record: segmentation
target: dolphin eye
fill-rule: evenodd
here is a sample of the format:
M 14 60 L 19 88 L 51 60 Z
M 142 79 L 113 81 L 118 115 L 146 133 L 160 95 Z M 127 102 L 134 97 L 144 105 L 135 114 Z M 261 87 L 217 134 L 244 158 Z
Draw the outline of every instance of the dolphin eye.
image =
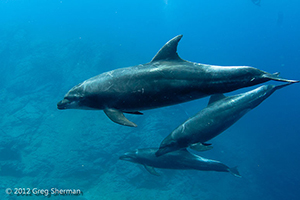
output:
M 83 99 L 84 98 L 79 96 L 73 95 L 75 96 L 68 96 L 63 99 L 66 99 L 70 101 L 74 101 Z

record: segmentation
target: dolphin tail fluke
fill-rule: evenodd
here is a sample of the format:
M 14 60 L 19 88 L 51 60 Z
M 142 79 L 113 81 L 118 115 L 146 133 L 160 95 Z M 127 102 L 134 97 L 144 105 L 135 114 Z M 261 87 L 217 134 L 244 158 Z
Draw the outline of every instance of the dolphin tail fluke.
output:
M 133 127 L 137 127 L 138 126 L 134 123 L 130 121 L 126 118 L 122 112 L 116 109 L 109 108 L 105 108 L 107 109 L 104 109 L 105 114 L 114 122 L 119 124 L 122 125 Z
M 285 84 L 275 86 L 276 91 L 277 90 L 290 85 L 296 82 L 290 82 Z
M 286 79 L 279 77 L 279 74 L 281 73 L 277 72 L 273 74 L 269 74 L 269 73 L 263 75 L 264 78 L 270 78 L 268 79 L 278 81 L 285 82 L 293 83 L 297 83 L 300 81 L 298 80 L 292 80 Z
M 242 178 L 240 177 L 242 177 L 239 172 L 236 165 L 235 167 L 234 167 L 230 168 L 229 167 L 229 172 L 235 176 L 238 177 Z

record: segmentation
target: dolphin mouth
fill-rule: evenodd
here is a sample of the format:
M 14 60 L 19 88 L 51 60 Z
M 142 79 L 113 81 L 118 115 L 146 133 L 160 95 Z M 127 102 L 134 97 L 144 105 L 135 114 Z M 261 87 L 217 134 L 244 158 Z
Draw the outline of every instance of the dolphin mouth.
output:
M 128 161 L 132 161 L 133 158 L 131 156 L 125 155 L 123 155 L 118 158 L 121 160 Z
M 65 99 L 62 100 L 57 103 L 57 107 L 60 111 L 61 110 L 67 109 L 67 105 L 71 102 L 69 100 Z
M 121 160 L 129 161 L 133 162 L 135 160 L 136 156 L 136 152 L 127 152 L 125 153 L 118 158 Z
M 156 157 L 159 157 L 169 152 L 167 149 L 168 148 L 159 148 L 155 153 Z
M 123 155 L 118 158 L 121 160 L 127 160 L 129 157 L 125 155 Z

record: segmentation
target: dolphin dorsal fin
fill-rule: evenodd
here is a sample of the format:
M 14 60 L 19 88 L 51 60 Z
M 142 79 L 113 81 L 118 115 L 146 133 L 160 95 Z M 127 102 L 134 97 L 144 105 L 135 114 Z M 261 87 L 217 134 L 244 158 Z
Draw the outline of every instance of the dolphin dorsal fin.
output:
M 182 59 L 178 56 L 177 51 L 178 42 L 179 42 L 183 35 L 178 35 L 167 42 L 158 52 L 151 61 L 152 62 L 154 62 L 164 60 L 178 60 L 182 61 Z
M 224 98 L 225 98 L 227 97 L 223 94 L 214 94 L 216 95 L 212 95 L 209 100 L 208 105 L 209 105 L 215 102 Z

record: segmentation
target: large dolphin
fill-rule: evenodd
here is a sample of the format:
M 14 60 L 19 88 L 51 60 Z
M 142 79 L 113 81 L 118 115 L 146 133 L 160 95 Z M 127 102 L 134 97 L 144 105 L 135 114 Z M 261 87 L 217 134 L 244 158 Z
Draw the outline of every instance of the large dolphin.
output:
M 169 153 L 159 157 L 154 156 L 158 148 L 154 149 L 148 148 L 150 149 L 136 149 L 138 150 L 128 152 L 121 156 L 120 157 L 121 160 L 129 161 L 135 163 L 142 164 L 148 172 L 154 175 L 159 175 L 154 168 L 174 169 L 185 170 L 191 170 L 212 171 L 225 172 L 229 172 L 236 176 L 241 177 L 236 167 L 230 168 L 224 164 L 218 161 L 207 159 L 191 153 L 185 149 L 183 149 Z
M 57 105 L 58 109 L 84 109 L 103 110 L 110 119 L 119 124 L 133 127 L 138 126 L 126 118 L 123 113 L 138 114 L 143 114 L 138 111 L 157 108 L 185 102 L 204 97 L 212 94 L 229 92 L 237 89 L 254 85 L 271 80 L 290 82 L 298 82 L 277 77 L 279 73 L 271 74 L 252 67 L 242 66 L 217 66 L 195 63 L 186 61 L 180 58 L 176 52 L 178 43 L 183 35 L 178 35 L 166 43 L 155 56 L 150 63 L 135 66 L 126 68 L 122 68 L 100 74 L 85 81 L 72 88 Z
M 207 149 L 204 143 L 221 133 L 232 125 L 249 111 L 257 106 L 261 103 L 277 90 L 291 84 L 284 84 L 279 86 L 269 85 L 264 85 L 245 93 L 227 97 L 222 94 L 219 94 L 211 96 L 208 106 L 186 121 L 178 127 L 163 140 L 158 151 L 156 153 L 157 157 L 163 155 L 169 152 L 175 151 L 179 149 L 189 147 L 195 150 L 206 150 L 211 148 L 209 145 Z

